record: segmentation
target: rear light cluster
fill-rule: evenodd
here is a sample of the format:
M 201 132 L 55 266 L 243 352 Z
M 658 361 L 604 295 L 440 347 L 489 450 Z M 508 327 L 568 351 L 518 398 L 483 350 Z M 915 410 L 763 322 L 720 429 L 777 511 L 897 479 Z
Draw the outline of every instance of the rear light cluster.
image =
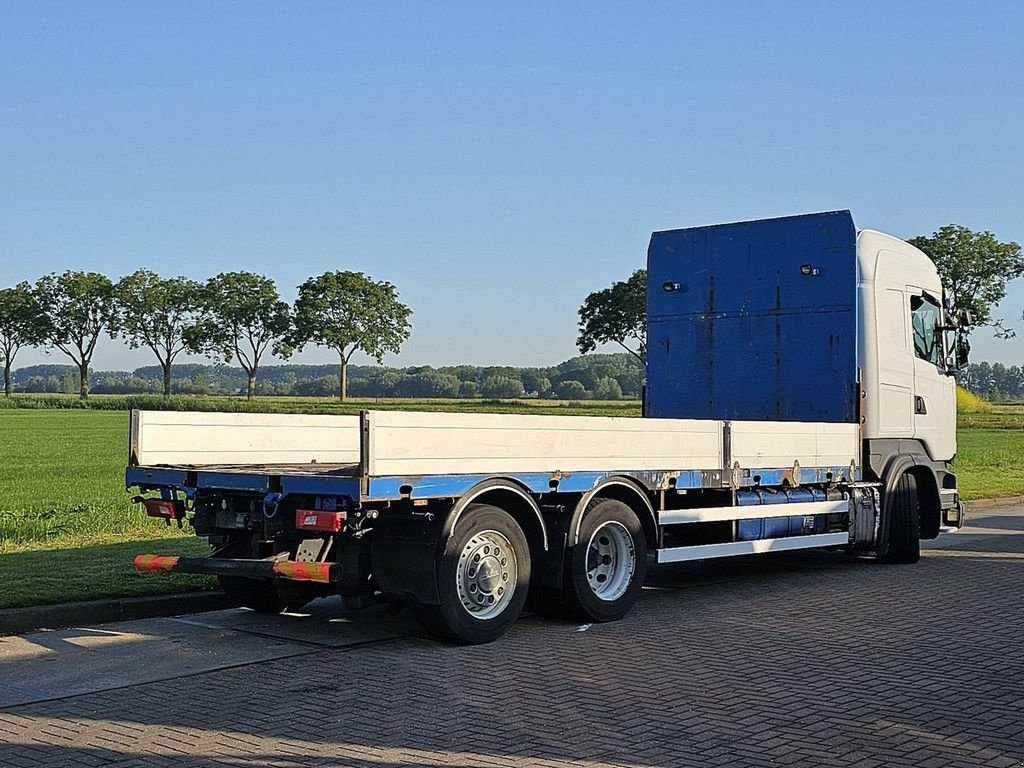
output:
M 172 520 L 177 521 L 180 528 L 185 516 L 185 509 L 184 500 L 174 500 L 155 498 L 146 498 L 138 496 L 132 499 L 133 502 L 143 504 L 147 516 L 164 519 L 169 526 Z
M 295 524 L 296 529 L 335 533 L 341 531 L 346 521 L 346 511 L 333 511 L 300 509 L 296 511 Z

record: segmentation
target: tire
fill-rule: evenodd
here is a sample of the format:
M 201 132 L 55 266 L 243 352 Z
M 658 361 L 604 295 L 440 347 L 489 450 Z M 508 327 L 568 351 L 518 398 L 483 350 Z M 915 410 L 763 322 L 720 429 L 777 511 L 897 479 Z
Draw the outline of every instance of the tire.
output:
M 440 605 L 414 603 L 412 607 L 416 619 L 428 633 L 438 638 L 468 644 L 490 643 L 502 636 L 521 614 L 528 595 L 531 565 L 528 542 L 518 524 L 509 514 L 494 506 L 474 504 L 467 507 L 445 544 L 444 551 L 434 564 Z
M 920 535 L 919 502 L 916 479 L 911 473 L 903 473 L 898 480 L 894 489 L 891 503 L 888 536 L 884 552 L 878 558 L 880 562 L 896 564 L 910 564 L 918 562 L 920 558 Z
M 642 590 L 647 570 L 647 545 L 641 524 L 635 513 L 624 503 L 611 499 L 594 499 L 584 511 L 577 541 L 566 553 L 565 584 L 559 592 L 564 617 L 595 622 L 606 622 L 620 619 L 632 609 Z

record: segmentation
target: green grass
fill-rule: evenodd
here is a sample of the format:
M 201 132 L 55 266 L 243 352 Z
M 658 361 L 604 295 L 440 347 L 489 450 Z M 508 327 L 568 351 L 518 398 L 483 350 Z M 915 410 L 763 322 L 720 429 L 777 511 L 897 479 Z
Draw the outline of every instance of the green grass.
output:
M 155 525 L 138 508 L 130 504 L 123 481 L 127 460 L 128 414 L 123 412 L 15 410 L 0 412 L 0 456 L 4 457 L 0 481 L 0 552 L 25 545 L 58 540 L 69 541 L 106 534 L 154 536 Z
M 85 401 L 76 395 L 16 394 L 8 398 L 0 396 L 0 412 L 13 410 L 126 411 L 133 409 L 277 413 L 355 414 L 364 409 L 502 413 L 524 413 L 578 415 L 640 416 L 640 400 L 604 401 L 566 401 L 530 398 L 505 400 L 388 398 L 339 401 L 335 398 L 319 397 L 257 397 L 250 401 L 243 397 L 217 396 L 174 396 L 167 398 L 156 395 L 93 395 Z
M 198 554 L 204 551 L 205 542 L 150 519 L 131 503 L 122 483 L 127 455 L 128 415 L 124 410 L 83 410 L 48 408 L 0 408 L 0 584 L 0 608 L 109 596 L 155 594 L 212 586 L 210 578 L 134 574 L 130 563 L 134 555 L 143 551 Z M 957 468 L 962 494 L 967 500 L 1024 493 L 1024 407 L 996 406 L 989 412 L 961 414 Z M 354 412 L 364 408 L 409 408 L 438 410 L 634 416 L 640 415 L 638 402 L 480 401 L 359 401 L 343 404 L 327 399 L 261 398 L 255 401 L 258 409 L 281 410 L 285 407 L 318 412 Z M 207 405 L 246 403 L 239 398 L 196 399 Z
M 958 430 L 958 455 L 955 465 L 962 496 L 969 500 L 1024 494 L 1024 431 L 1018 426 L 1014 428 L 971 428 Z
M 960 414 L 958 418 L 958 426 L 962 429 L 987 429 L 1024 430 L 1024 406 L 993 406 L 993 411 L 987 412 Z
M 215 578 L 181 574 L 139 574 L 133 568 L 133 557 L 138 554 L 192 555 L 203 556 L 209 551 L 205 540 L 196 537 L 174 538 L 139 538 L 132 536 L 127 539 L 106 536 L 79 540 L 70 546 L 55 546 L 51 543 L 35 549 L 23 549 L 0 554 L 0 583 L 4 584 L 0 596 L 0 608 L 11 608 L 106 598 L 166 594 L 213 589 L 216 585 Z

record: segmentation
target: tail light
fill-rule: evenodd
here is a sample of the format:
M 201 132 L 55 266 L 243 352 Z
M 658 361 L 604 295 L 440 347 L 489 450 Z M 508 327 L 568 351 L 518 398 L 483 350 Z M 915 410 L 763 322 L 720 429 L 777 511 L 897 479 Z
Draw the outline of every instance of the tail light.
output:
M 308 530 L 324 532 L 339 532 L 344 526 L 346 519 L 346 512 L 342 511 L 310 510 L 300 509 L 296 511 L 295 526 L 297 530 Z
M 135 503 L 139 503 L 143 504 L 147 516 L 164 519 L 169 526 L 172 520 L 177 521 L 181 528 L 181 522 L 185 517 L 185 509 L 183 500 L 173 500 L 154 498 L 147 498 L 138 496 L 131 499 Z

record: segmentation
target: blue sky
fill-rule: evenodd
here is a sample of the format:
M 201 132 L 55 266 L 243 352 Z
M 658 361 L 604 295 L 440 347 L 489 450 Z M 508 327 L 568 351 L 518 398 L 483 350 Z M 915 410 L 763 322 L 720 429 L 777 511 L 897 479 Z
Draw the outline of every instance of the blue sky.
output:
M 859 225 L 910 237 L 954 222 L 1023 242 L 1024 3 L 561 3 L 471 4 L 3 2 L 0 6 L 0 285 L 72 268 L 120 275 L 141 267 L 202 278 L 223 270 L 246 269 L 271 275 L 289 300 L 304 277 L 328 270 L 353 268 L 395 283 L 414 312 L 412 337 L 391 364 L 553 364 L 575 353 L 576 311 L 583 297 L 642 266 L 651 230 L 849 207 Z M 982 332 L 975 337 L 975 359 L 1024 362 L 1024 338 L 998 343 Z M 103 369 L 150 364 L 150 356 L 109 342 L 99 347 L 93 366 Z M 999 313 L 1024 333 L 1024 286 L 1017 280 Z M 26 352 L 17 363 L 65 362 L 60 355 Z M 299 361 L 334 361 L 330 355 L 312 350 Z

